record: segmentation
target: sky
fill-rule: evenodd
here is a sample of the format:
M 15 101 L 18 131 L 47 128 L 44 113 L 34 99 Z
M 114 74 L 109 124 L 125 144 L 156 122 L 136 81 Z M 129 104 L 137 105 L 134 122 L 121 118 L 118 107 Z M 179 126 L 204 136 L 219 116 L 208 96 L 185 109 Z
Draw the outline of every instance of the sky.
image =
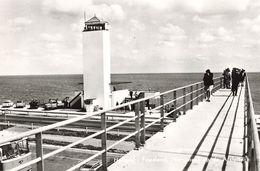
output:
M 111 73 L 161 73 L 204 72 L 207 68 L 214 72 L 221 72 L 228 67 L 244 68 L 247 72 L 260 72 L 260 0 L 148 0 L 0 0 L 0 58 L 1 62 L 0 75 L 21 75 L 44 74 L 83 74 L 82 53 L 82 32 L 84 25 L 84 10 L 88 19 L 95 16 L 110 23 L 111 61 Z

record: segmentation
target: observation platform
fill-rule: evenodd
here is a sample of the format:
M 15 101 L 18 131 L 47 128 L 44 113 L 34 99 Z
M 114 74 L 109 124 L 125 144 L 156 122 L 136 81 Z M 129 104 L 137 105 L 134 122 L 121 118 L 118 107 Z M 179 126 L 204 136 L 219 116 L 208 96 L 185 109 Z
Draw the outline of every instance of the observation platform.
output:
M 139 149 L 131 151 L 109 167 L 108 166 L 108 171 L 131 171 L 135 170 L 150 171 L 156 171 L 160 170 L 164 171 L 181 170 L 245 170 L 247 167 L 246 155 L 245 126 L 245 87 L 239 87 L 237 96 L 232 96 L 230 89 L 219 89 L 211 98 L 211 102 L 203 102 L 193 108 L 193 110 L 188 110 L 185 115 L 181 115 L 176 122 L 171 123 L 165 127 L 163 132 L 159 132 L 146 141 L 145 145 Z

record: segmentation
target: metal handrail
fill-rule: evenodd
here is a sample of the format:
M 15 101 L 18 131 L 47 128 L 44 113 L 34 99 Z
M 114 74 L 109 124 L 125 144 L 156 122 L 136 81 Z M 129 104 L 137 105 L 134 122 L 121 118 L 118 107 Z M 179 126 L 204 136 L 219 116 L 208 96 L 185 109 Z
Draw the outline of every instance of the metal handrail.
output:
M 98 115 L 102 113 L 104 113 L 124 107 L 145 101 L 159 96 L 164 95 L 167 93 L 172 93 L 170 92 L 181 90 L 181 89 L 196 85 L 201 83 L 203 82 L 197 82 L 197 83 L 170 90 L 159 94 L 136 100 L 122 104 L 116 106 L 111 108 L 96 112 L 92 112 L 84 113 L 86 115 L 79 116 L 63 121 L 53 124 L 32 130 L 20 134 L 15 136 L 11 136 L 4 139 L 0 140 L 0 144 L 2 144 L 11 141 L 23 138 L 23 137 L 27 137 L 42 132 L 59 127 L 73 123 L 79 121 L 83 119 L 89 118 L 93 116 Z M 10 109 L 3 109 L 6 111 L 11 111 L 14 109 L 8 110 Z M 44 111 L 38 111 L 36 112 L 43 113 L 44 113 Z M 222 77 L 218 77 L 213 80 L 216 80 Z M 50 113 L 58 113 L 56 112 L 47 112 Z M 76 113 L 77 112 L 70 112 L 72 113 Z M 69 112 L 65 112 L 68 113 L 71 113 Z M 66 113 L 64 112 L 62 112 L 62 113 Z M 35 112 L 37 111 L 32 111 Z
M 136 136 L 136 148 L 140 148 L 140 136 L 142 143 L 145 143 L 145 129 L 150 126 L 157 122 L 161 122 L 161 128 L 163 131 L 164 125 L 164 118 L 168 115 L 178 110 L 182 109 L 185 114 L 187 104 L 190 104 L 190 109 L 192 109 L 193 101 L 197 100 L 197 104 L 200 97 L 201 102 L 204 96 L 203 87 L 204 87 L 203 82 L 198 82 L 189 85 L 174 89 L 161 93 L 151 96 L 136 100 L 123 104 L 104 110 L 95 112 L 91 112 L 87 113 L 81 112 L 82 115 L 56 123 L 31 130 L 20 134 L 15 136 L 11 136 L 0 140 L 0 145 L 8 142 L 20 139 L 24 137 L 28 137 L 32 135 L 36 135 L 36 139 L 40 137 L 40 140 L 36 141 L 36 148 L 38 146 L 39 151 L 36 150 L 36 158 L 30 162 L 21 165 L 15 169 L 20 169 L 24 167 L 28 166 L 28 164 L 37 163 L 38 170 L 43 170 L 43 160 L 65 150 L 74 146 L 97 135 L 105 135 L 101 140 L 104 145 L 103 149 L 93 156 L 83 161 L 85 162 L 95 158 L 100 155 L 102 155 L 102 162 L 105 171 L 107 169 L 106 162 L 106 151 L 111 148 L 123 141 L 133 136 Z M 76 142 L 70 144 L 52 152 L 42 155 L 42 132 L 67 125 L 76 122 L 89 118 L 93 117 L 95 116 L 101 116 L 101 131 L 84 138 Z M 120 140 L 116 142 L 109 147 L 106 147 L 106 136 L 106 132 L 133 120 L 135 120 L 136 124 L 136 131 L 132 133 Z M 117 124 L 106 128 L 106 121 L 105 117 L 107 112 L 125 107 L 130 105 L 136 105 L 135 114 L 133 117 L 123 120 Z M 152 99 L 160 96 L 161 100 L 160 105 L 156 108 L 160 109 L 161 116 L 157 119 L 151 123 L 145 126 L 145 114 L 144 105 L 146 100 Z M 169 102 L 164 102 L 163 98 L 166 94 L 173 93 L 176 95 L 177 90 L 178 91 L 190 88 L 190 92 L 182 91 L 184 94 L 179 97 L 174 97 L 174 100 L 170 100 Z M 165 105 L 171 103 L 176 103 L 179 99 L 184 99 L 182 104 L 175 109 L 169 113 L 164 113 L 164 109 Z M 27 110 L 27 112 L 38 113 L 53 113 L 72 114 L 77 114 L 77 112 L 69 112 L 33 111 Z M 214 78 L 215 82 L 215 89 L 221 88 L 222 84 L 222 77 Z M 5 109 L 1 111 L 17 111 L 19 110 Z M 80 167 L 80 163 L 76 165 L 71 168 L 76 168 Z M 197 87 L 193 89 L 194 85 Z M 186 101 L 185 99 L 191 97 Z
M 251 162 L 249 162 L 249 170 L 255 170 L 260 171 L 260 145 L 258 132 L 256 123 L 255 118 L 255 114 L 252 97 L 250 88 L 249 83 L 248 77 L 246 77 L 246 87 L 247 91 L 246 92 L 247 96 L 246 101 L 247 99 L 247 116 L 249 120 L 248 127 L 249 128 L 248 133 L 250 138 L 248 138 L 249 142 L 248 143 L 249 147 L 248 151 L 249 159 Z M 251 151 L 254 154 L 250 155 Z
M 194 83 L 193 83 L 185 86 L 174 89 L 167 91 L 164 92 L 159 95 L 162 95 L 167 94 L 172 92 L 175 91 L 182 90 L 183 88 L 187 88 L 193 86 L 197 85 L 195 84 L 200 84 L 204 82 L 202 81 Z M 217 77 L 213 79 L 215 81 L 224 77 Z

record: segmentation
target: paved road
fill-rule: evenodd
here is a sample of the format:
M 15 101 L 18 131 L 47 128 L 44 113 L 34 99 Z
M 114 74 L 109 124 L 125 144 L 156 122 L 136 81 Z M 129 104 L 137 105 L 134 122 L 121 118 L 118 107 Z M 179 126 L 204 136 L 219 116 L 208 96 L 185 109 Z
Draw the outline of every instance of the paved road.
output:
M 83 152 L 79 152 L 78 150 L 73 150 L 73 149 L 71 150 L 62 152 L 53 157 L 46 159 L 44 163 L 45 167 L 45 171 L 64 171 L 83 160 L 89 157 L 94 154 L 87 153 L 89 152 L 86 151 L 85 153 L 84 150 L 79 150 Z M 53 150 L 54 149 L 45 147 L 44 149 L 44 153 L 47 153 L 53 151 Z M 118 159 L 119 156 L 110 156 L 109 159 L 114 160 Z M 35 148 L 31 148 L 31 149 L 33 156 L 34 158 L 35 156 Z M 101 159 L 99 158 L 95 159 L 90 163 L 94 163 Z M 32 168 L 33 171 L 36 171 L 36 165 L 33 165 Z

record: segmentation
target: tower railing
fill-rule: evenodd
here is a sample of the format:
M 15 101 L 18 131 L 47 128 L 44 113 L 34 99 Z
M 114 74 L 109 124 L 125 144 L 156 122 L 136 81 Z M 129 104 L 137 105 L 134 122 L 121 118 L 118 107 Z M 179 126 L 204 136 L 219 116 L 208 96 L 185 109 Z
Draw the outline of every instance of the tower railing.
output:
M 44 160 L 53 157 L 57 154 L 68 149 L 97 136 L 101 135 L 101 150 L 98 151 L 90 157 L 81 161 L 67 170 L 70 171 L 81 168 L 84 164 L 96 158 L 101 156 L 101 163 L 102 170 L 106 171 L 108 166 L 108 159 L 107 155 L 108 151 L 120 143 L 132 137 L 135 137 L 135 149 L 138 150 L 141 146 L 145 144 L 146 138 L 146 129 L 157 123 L 160 123 L 160 130 L 162 132 L 167 123 L 165 119 L 169 117 L 177 118 L 179 115 L 186 114 L 186 111 L 201 103 L 205 97 L 203 82 L 198 82 L 186 86 L 174 89 L 148 97 L 139 99 L 104 110 L 96 112 L 83 113 L 79 116 L 49 125 L 38 128 L 19 134 L 19 135 L 1 138 L 0 145 L 27 137 L 35 136 L 36 152 L 36 156 L 30 162 L 24 163 L 13 169 L 14 170 L 19 170 L 28 166 L 35 164 L 37 165 L 37 171 L 43 171 L 45 167 L 44 164 Z M 61 127 L 89 118 L 100 116 L 100 126 L 101 130 L 83 138 L 45 154 L 43 152 L 43 139 L 42 134 L 46 131 Z M 135 122 L 135 131 L 130 133 L 121 139 L 108 146 L 107 141 L 107 133 L 112 130 L 130 122 Z M 107 113 L 122 108 L 134 105 L 134 111 L 132 117 L 129 117 L 111 126 L 107 126 L 107 120 L 108 122 Z M 221 88 L 223 84 L 223 77 L 214 78 L 214 83 L 215 81 L 213 92 Z M 151 109 L 147 104 L 147 101 L 152 100 L 158 101 L 159 98 L 159 104 Z M 146 116 L 150 116 L 152 112 L 157 116 L 156 119 L 148 120 Z M 250 106 L 250 112 L 253 111 Z M 5 108 L 5 112 L 9 110 Z
M 247 145 L 248 146 L 244 148 L 247 149 L 247 153 L 246 154 L 249 161 L 248 162 L 248 170 L 251 171 L 260 171 L 260 147 L 259 136 L 255 119 L 255 114 L 251 92 L 248 78 L 246 76 L 245 93 L 245 129 L 246 127 L 245 132 L 246 136 L 245 137 Z

